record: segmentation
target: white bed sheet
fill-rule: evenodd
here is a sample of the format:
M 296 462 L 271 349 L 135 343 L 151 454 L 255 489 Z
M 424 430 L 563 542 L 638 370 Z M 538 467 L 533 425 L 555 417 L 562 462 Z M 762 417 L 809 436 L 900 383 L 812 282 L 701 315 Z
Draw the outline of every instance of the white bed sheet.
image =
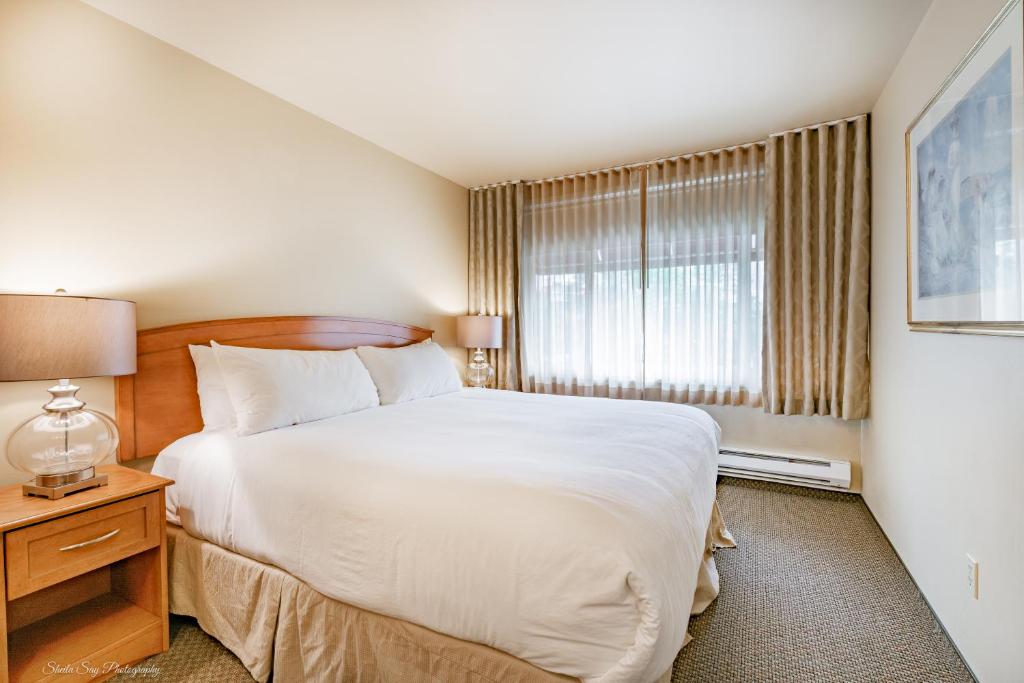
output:
M 594 681 L 652 681 L 668 669 L 683 644 L 714 502 L 719 427 L 704 411 L 675 404 L 470 390 L 351 414 L 244 437 L 224 431 L 194 434 L 178 440 L 158 456 L 152 472 L 176 479 L 167 496 L 168 517 L 191 534 L 288 571 L 329 597 L 463 639 L 490 645 L 551 671 Z

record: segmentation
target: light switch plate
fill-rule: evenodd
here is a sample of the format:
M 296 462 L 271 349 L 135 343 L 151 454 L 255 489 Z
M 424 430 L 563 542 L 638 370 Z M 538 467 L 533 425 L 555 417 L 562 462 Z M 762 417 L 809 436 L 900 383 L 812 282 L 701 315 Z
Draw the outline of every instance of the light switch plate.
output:
M 972 598 L 978 599 L 979 595 L 978 581 L 979 577 L 979 568 L 978 561 L 969 554 L 967 554 L 967 584 L 969 592 Z

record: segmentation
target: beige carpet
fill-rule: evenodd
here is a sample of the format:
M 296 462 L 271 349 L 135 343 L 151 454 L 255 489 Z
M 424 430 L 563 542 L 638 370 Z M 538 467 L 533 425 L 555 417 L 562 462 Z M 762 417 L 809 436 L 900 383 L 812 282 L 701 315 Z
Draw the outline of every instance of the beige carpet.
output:
M 723 588 L 717 601 L 689 627 L 694 639 L 675 662 L 673 683 L 693 681 L 736 682 L 945 682 L 973 680 L 859 496 L 728 479 L 719 485 L 719 503 L 739 548 L 717 553 Z M 157 680 L 195 683 L 252 681 L 236 658 L 196 627 L 194 621 L 172 618 L 171 650 L 144 663 L 148 667 L 160 667 Z M 116 680 L 140 680 L 123 675 Z

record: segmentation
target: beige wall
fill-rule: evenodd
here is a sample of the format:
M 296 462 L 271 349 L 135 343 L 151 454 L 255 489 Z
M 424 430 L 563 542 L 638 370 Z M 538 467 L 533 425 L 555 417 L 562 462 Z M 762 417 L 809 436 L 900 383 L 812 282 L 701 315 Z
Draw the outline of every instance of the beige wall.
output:
M 136 299 L 141 328 L 209 318 L 278 314 L 347 314 L 397 320 L 435 328 L 442 343 L 454 342 L 452 316 L 465 311 L 467 300 L 467 191 L 462 188 L 89 7 L 70 0 L 3 0 L 0 4 L 0 291 L 49 292 L 61 286 L 73 293 Z M 0 450 L 16 423 L 34 414 L 46 398 L 45 383 L 0 384 Z M 111 380 L 85 382 L 82 395 L 93 406 L 112 411 Z M 22 479 L 0 457 L 0 484 Z
M 883 92 L 873 112 L 872 414 L 863 432 L 864 497 L 970 666 L 983 681 L 1021 681 L 1024 673 L 1024 339 L 909 332 L 905 322 L 905 205 L 903 132 L 997 13 L 1004 0 L 936 0 Z M 980 560 L 980 600 L 970 598 L 966 584 L 966 553 Z

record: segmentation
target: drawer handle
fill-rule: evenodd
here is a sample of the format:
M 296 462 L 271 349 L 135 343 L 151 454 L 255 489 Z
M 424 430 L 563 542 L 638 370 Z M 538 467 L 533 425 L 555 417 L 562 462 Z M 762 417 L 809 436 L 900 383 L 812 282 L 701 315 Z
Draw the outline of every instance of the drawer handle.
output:
M 93 539 L 78 543 L 59 548 L 59 551 L 68 551 L 89 546 L 106 541 L 112 538 L 120 532 L 119 528 L 108 533 Z

